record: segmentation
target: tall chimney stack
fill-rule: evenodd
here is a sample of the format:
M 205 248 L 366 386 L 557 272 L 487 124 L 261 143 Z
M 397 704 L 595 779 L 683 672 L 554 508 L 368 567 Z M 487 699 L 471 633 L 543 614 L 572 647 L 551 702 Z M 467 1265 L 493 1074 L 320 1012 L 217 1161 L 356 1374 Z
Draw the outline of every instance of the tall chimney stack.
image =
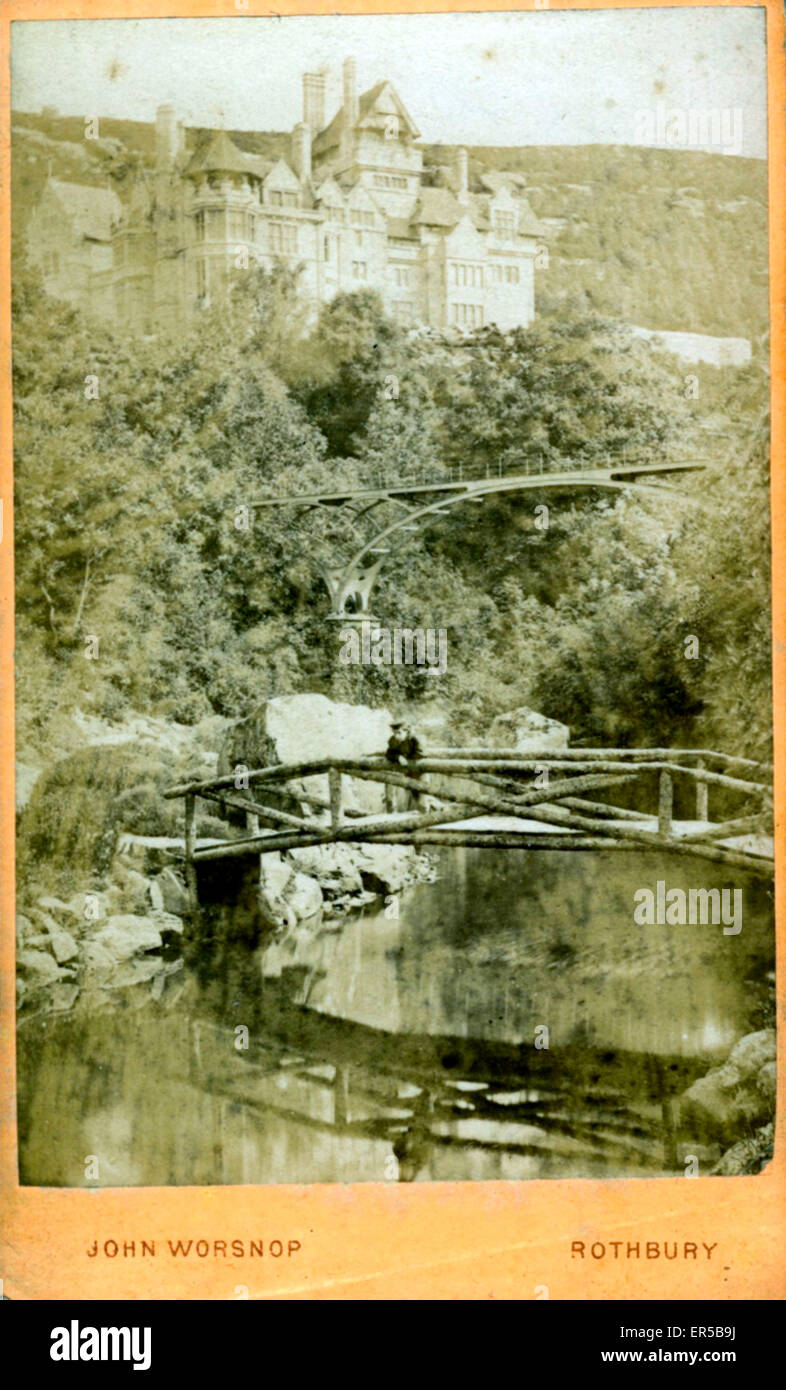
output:
M 464 202 L 468 201 L 468 154 L 466 148 L 461 147 L 456 150 L 455 156 L 454 179 L 457 197 L 459 201 Z
M 292 161 L 294 169 L 301 183 L 305 184 L 310 180 L 312 168 L 311 163 L 311 146 L 312 132 L 310 126 L 304 121 L 295 126 L 292 133 Z
M 155 156 L 156 168 L 160 170 L 169 170 L 173 168 L 179 152 L 180 140 L 174 109 L 171 104 L 165 104 L 158 107 L 156 113 L 155 140 Z
M 358 118 L 358 102 L 356 78 L 356 66 L 355 59 L 351 57 L 345 60 L 343 66 L 343 86 L 344 100 L 343 105 L 345 121 L 345 127 L 354 128 Z
M 326 78 L 324 72 L 303 74 L 303 121 L 309 128 L 313 137 L 323 130 L 325 125 Z

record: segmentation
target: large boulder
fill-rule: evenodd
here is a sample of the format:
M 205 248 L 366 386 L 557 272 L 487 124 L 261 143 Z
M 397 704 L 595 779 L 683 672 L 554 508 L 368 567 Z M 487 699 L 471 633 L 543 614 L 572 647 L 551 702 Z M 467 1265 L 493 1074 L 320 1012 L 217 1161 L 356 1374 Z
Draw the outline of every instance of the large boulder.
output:
M 540 752 L 558 752 L 568 748 L 570 732 L 569 727 L 526 707 L 521 707 L 495 717 L 489 732 L 489 745 L 519 753 Z
M 385 752 L 391 734 L 391 716 L 387 710 L 334 702 L 321 694 L 307 694 L 271 698 L 228 731 L 219 756 L 219 773 L 224 776 L 243 766 L 250 770 L 278 763 L 294 763 L 332 758 L 354 759 Z M 293 850 L 288 858 L 306 875 L 331 896 L 362 895 L 364 889 L 379 892 L 395 892 L 424 876 L 426 862 L 408 846 L 340 844 Z M 267 920 L 279 926 L 292 927 L 294 919 L 311 921 L 316 915 L 316 895 L 301 884 L 298 892 L 292 887 L 281 893 L 277 884 L 266 885 L 264 866 L 260 901 Z M 367 814 L 380 814 L 385 808 L 383 785 L 346 777 L 343 784 L 344 808 Z M 325 808 L 329 799 L 327 774 L 306 777 L 294 785 L 294 812 L 302 814 L 309 804 L 297 802 L 298 792 L 312 797 Z M 256 800 L 288 810 L 283 801 L 274 802 L 272 789 L 261 785 L 252 791 Z M 311 805 L 311 813 L 320 825 L 327 824 L 327 811 Z M 263 866 L 275 856 L 263 855 Z
M 322 891 L 317 880 L 299 871 L 277 853 L 272 853 L 260 856 L 259 902 L 264 922 L 278 930 L 290 930 L 300 924 L 317 925 L 321 918 L 322 902 Z
M 729 1143 L 748 1135 L 757 1127 L 764 1125 L 771 1119 L 774 1102 L 772 1079 L 776 1048 L 775 1030 L 766 1029 L 745 1036 L 736 1044 L 725 1063 L 698 1079 L 682 1096 L 680 1105 L 681 1123 L 684 1130 L 701 1138 Z
M 314 846 L 289 851 L 289 857 L 302 871 L 317 878 L 325 892 L 338 896 L 362 893 L 363 884 L 357 860 L 357 846 L 339 843 L 334 845 Z
M 387 710 L 335 702 L 320 694 L 306 693 L 272 698 L 259 705 L 249 716 L 232 727 L 226 735 L 219 754 L 219 775 L 227 775 L 242 766 L 251 770 L 277 763 L 296 763 L 334 758 L 354 759 L 384 752 L 391 733 L 391 716 Z M 345 780 L 345 805 L 372 814 L 384 808 L 384 792 L 379 784 Z M 299 787 L 325 804 L 328 800 L 327 775 L 305 778 Z M 270 794 L 269 789 L 259 788 L 260 800 Z
M 428 861 L 408 846 L 376 844 L 359 844 L 353 847 L 355 863 L 364 888 L 380 894 L 398 893 L 407 886 L 423 879 L 429 868 Z
M 154 908 L 181 917 L 187 915 L 189 908 L 189 898 L 185 885 L 171 867 L 165 867 L 153 880 L 151 886 L 151 898 Z
M 26 944 L 28 944 L 39 935 L 40 928 L 30 917 L 19 912 L 16 917 L 16 934 L 17 944 L 20 949 Z
M 17 953 L 17 967 L 27 985 L 34 988 L 54 984 L 63 978 L 63 973 L 51 954 L 48 951 L 27 947 Z
M 63 930 L 55 930 L 43 936 L 34 938 L 30 945 L 43 950 L 48 950 L 59 965 L 67 964 L 78 956 L 78 944 L 70 932 Z
M 59 898 L 47 895 L 37 898 L 37 906 L 44 911 L 54 915 L 57 919 L 63 914 L 69 915 L 70 911 L 69 904 Z
M 287 889 L 287 900 L 298 921 L 307 925 L 315 925 L 320 918 L 323 901 L 322 891 L 319 882 L 315 879 L 301 872 L 295 871 L 292 879 Z
M 114 962 L 118 962 L 129 959 L 138 953 L 159 950 L 162 944 L 161 934 L 157 926 L 147 918 L 132 914 L 119 914 L 110 917 L 107 926 L 96 935 L 94 943 L 111 956 Z

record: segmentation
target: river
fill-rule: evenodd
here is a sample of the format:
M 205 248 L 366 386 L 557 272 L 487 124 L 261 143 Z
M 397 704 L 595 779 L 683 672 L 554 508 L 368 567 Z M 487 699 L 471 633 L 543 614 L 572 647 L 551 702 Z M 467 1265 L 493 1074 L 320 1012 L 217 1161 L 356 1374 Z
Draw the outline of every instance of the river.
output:
M 165 963 L 152 981 L 123 990 L 85 992 L 71 1015 L 30 1018 L 18 1031 L 20 1177 L 27 1184 L 84 1186 L 650 1176 L 678 1171 L 686 1147 L 677 1129 L 676 1096 L 746 1033 L 760 1026 L 774 950 L 772 890 L 742 869 L 658 853 L 464 850 L 437 852 L 438 879 L 313 934 L 302 931 L 260 949 L 229 942 Z M 742 931 L 726 935 L 722 925 L 636 926 L 633 893 L 661 879 L 670 887 L 742 888 Z

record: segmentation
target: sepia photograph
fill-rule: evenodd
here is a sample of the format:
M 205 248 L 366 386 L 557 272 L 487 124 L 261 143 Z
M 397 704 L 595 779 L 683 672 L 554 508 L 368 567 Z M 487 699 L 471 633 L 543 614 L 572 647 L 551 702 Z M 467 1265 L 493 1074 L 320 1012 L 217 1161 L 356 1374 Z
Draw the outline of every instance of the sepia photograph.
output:
M 729 6 L 523 12 L 276 16 L 98 19 L 17 20 L 10 26 L 16 805 L 16 1065 L 19 1184 L 64 1189 L 569 1180 L 760 1177 L 773 1159 L 776 1086 L 768 190 L 766 10 Z

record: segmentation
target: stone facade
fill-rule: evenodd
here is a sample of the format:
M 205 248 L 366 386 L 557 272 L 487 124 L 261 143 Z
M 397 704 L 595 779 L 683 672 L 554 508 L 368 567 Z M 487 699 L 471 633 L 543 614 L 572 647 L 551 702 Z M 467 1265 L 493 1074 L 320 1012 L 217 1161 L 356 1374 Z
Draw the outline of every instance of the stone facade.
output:
M 123 206 L 115 192 L 109 189 L 78 184 L 50 178 L 45 186 L 40 200 L 32 212 L 27 227 L 27 255 L 29 262 L 40 270 L 46 292 L 75 306 L 91 310 L 104 307 L 94 300 L 99 284 L 111 272 L 113 264 L 113 230 L 123 214 Z
M 155 172 L 137 184 L 126 207 L 115 209 L 110 240 L 100 242 L 101 255 L 85 263 L 73 294 L 104 318 L 137 333 L 180 328 L 204 307 L 220 303 L 237 271 L 255 264 L 270 269 L 279 262 L 299 270 L 298 286 L 313 313 L 337 293 L 372 287 L 380 293 L 388 313 L 403 323 L 469 330 L 493 322 L 503 329 L 528 325 L 534 317 L 534 266 L 541 234 L 518 175 L 492 172 L 470 187 L 466 150 L 458 149 L 453 167 L 424 169 L 417 128 L 392 85 L 387 80 L 358 95 L 354 59 L 344 63 L 343 104 L 329 123 L 325 122 L 325 74 L 306 74 L 303 80 L 303 119 L 292 131 L 289 158 L 270 161 L 243 151 L 221 130 L 206 146 L 188 155 L 184 130 L 170 105 L 157 110 Z M 104 189 L 83 192 L 116 199 Z M 41 206 L 54 196 L 48 186 Z

